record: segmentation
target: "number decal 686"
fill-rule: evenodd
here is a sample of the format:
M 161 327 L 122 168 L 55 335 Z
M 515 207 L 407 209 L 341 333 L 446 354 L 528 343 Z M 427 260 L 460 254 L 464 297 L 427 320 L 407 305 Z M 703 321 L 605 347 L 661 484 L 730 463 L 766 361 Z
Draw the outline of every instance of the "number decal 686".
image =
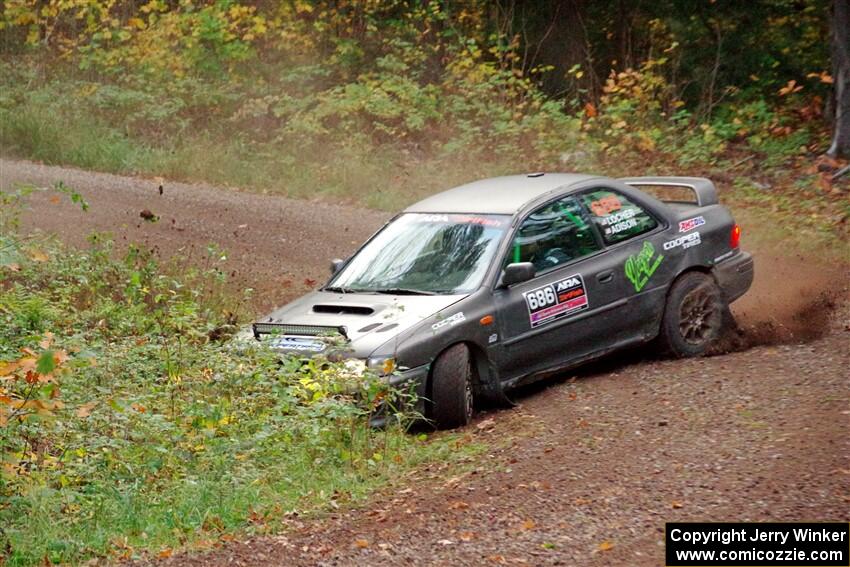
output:
M 556 296 L 552 286 L 547 286 L 547 287 L 526 293 L 525 296 L 528 306 L 531 311 L 554 304 L 556 301 Z

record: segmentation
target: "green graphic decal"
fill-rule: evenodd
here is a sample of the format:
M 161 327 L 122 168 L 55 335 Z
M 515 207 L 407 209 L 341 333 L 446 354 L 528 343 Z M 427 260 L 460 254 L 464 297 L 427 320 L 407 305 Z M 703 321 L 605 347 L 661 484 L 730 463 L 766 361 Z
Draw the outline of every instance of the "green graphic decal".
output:
M 625 264 L 625 275 L 634 286 L 636 293 L 644 287 L 663 260 L 664 256 L 660 254 L 654 258 L 655 252 L 654 246 L 649 242 L 645 242 L 642 249 L 637 255 L 633 255 L 628 258 Z

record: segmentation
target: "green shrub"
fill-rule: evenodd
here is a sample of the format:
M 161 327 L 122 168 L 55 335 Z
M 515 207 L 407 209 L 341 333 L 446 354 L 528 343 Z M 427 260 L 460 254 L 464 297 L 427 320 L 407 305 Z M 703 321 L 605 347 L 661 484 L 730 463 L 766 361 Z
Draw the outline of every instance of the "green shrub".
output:
M 11 550 L 5 559 L 9 565 L 78 561 L 91 556 L 121 557 L 219 537 L 235 531 L 263 532 L 275 529 L 286 511 L 315 509 L 361 497 L 372 488 L 427 458 L 449 458 L 449 443 L 426 444 L 405 432 L 412 400 L 408 392 L 392 390 L 376 377 L 351 375 L 344 366 L 315 360 L 306 365 L 295 359 L 282 360 L 257 342 L 235 343 L 226 340 L 237 328 L 233 313 L 245 313 L 242 300 L 223 291 L 223 253 L 211 246 L 203 270 L 180 265 L 165 271 L 147 251 L 133 247 L 118 259 L 109 241 L 96 235 L 89 250 L 76 251 L 48 241 L 17 238 L 18 262 L 0 266 L 0 549 Z M 397 418 L 381 432 L 368 426 L 369 417 L 380 406 Z

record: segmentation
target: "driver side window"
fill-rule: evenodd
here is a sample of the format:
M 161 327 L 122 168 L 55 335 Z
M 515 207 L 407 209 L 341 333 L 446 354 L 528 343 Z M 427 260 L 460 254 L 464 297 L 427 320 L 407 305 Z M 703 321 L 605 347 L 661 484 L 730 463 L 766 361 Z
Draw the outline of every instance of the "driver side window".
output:
M 523 222 L 517 232 L 505 263 L 530 262 L 534 264 L 537 274 L 545 272 L 600 250 L 600 246 L 593 235 L 593 231 L 583 210 L 574 197 L 566 197 L 543 206 L 529 215 Z

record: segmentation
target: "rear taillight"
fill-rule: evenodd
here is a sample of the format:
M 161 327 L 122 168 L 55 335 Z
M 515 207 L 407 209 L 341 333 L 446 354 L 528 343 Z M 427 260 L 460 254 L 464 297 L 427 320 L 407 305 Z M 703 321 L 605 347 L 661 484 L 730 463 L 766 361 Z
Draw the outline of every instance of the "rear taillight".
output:
M 735 224 L 732 228 L 730 236 L 730 245 L 732 249 L 738 248 L 740 243 L 741 229 L 739 225 Z

